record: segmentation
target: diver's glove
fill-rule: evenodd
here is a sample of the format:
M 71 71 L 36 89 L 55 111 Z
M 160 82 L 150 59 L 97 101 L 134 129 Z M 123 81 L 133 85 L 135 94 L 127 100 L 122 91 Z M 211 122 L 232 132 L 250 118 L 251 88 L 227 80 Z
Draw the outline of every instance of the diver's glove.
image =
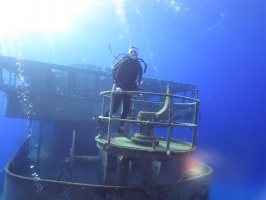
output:
M 141 91 L 142 90 L 141 86 L 143 82 L 142 80 L 139 84 L 137 81 L 137 91 Z M 143 94 L 139 93 L 139 97 L 142 99 L 143 98 Z
M 112 89 L 112 91 L 116 90 L 116 84 L 113 84 Z
M 116 87 L 116 91 L 119 93 L 122 93 L 122 89 L 120 87 Z
M 141 86 L 143 82 L 143 81 L 139 82 L 136 82 L 137 90 L 138 91 L 142 90 Z

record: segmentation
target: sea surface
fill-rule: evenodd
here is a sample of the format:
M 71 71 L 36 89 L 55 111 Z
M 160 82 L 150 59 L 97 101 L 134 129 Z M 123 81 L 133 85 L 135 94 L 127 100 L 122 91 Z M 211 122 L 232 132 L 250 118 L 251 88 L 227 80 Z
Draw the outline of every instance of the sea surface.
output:
M 91 64 L 105 68 L 110 68 L 115 56 L 121 53 L 127 53 L 128 47 L 132 45 L 139 47 L 139 56 L 147 62 L 149 68 L 143 76 L 163 80 L 168 80 L 195 84 L 199 87 L 200 110 L 199 134 L 195 159 L 205 163 L 213 168 L 213 179 L 211 193 L 211 200 L 266 200 L 266 163 L 265 154 L 266 134 L 266 106 L 265 102 L 266 70 L 266 2 L 262 0 L 249 1 L 245 0 L 181 0 L 177 1 L 159 0 L 107 0 L 99 1 L 87 0 L 55 2 L 51 0 L 41 1 L 26 0 L 22 2 L 11 0 L 0 8 L 0 55 L 24 59 L 67 65 L 78 63 Z M 28 136 L 28 120 L 8 118 L 3 115 L 6 97 L 5 93 L 0 91 L 0 169 L 3 175 L 4 167 L 17 151 L 19 147 Z M 1 174 L 0 187 L 3 192 L 4 179 Z

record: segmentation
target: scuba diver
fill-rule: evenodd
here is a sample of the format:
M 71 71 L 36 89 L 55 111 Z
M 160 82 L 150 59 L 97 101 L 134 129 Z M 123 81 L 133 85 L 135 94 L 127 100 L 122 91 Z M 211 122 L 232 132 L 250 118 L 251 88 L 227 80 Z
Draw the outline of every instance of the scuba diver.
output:
M 146 72 L 147 64 L 140 58 L 138 58 L 138 48 L 131 45 L 128 51 L 128 54 L 120 54 L 119 56 L 115 57 L 114 63 L 112 67 L 113 77 L 113 86 L 112 90 L 116 90 L 117 94 L 114 95 L 113 106 L 113 114 L 117 112 L 122 102 L 122 112 L 120 118 L 122 119 L 126 119 L 130 111 L 131 98 L 131 94 L 122 93 L 122 91 L 136 91 L 140 90 L 140 86 L 142 82 L 143 71 Z M 102 132 L 101 136 L 106 137 L 107 130 L 104 124 L 100 118 L 99 121 L 99 125 Z M 120 121 L 119 126 L 117 130 L 118 133 L 125 136 L 124 121 Z M 120 55 L 125 55 L 122 59 L 115 63 Z M 107 111 L 103 116 L 108 117 L 111 111 Z M 141 63 L 145 64 L 144 71 L 142 68 Z M 109 47 L 111 52 L 110 45 Z

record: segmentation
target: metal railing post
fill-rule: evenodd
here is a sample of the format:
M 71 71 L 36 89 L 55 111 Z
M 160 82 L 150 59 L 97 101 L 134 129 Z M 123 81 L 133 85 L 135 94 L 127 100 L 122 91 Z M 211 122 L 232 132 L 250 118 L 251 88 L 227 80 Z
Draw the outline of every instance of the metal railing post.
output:
M 198 119 L 199 105 L 199 101 L 197 101 L 195 103 L 195 110 L 193 122 L 196 125 L 193 128 L 193 132 L 192 143 L 192 147 L 196 146 L 197 138 L 198 121 Z M 196 91 L 196 99 L 198 100 L 198 95 L 199 91 L 198 89 L 194 90 Z
M 166 149 L 167 147 L 166 151 L 168 152 L 170 147 L 170 142 L 172 135 L 172 124 L 173 110 L 172 111 L 173 107 L 173 98 L 171 95 L 169 98 L 169 105 L 168 120 L 169 118 L 168 122 L 168 126 L 167 137 L 167 145 Z
M 133 101 L 132 106 L 132 112 L 131 119 L 134 119 L 135 113 L 135 101 Z M 132 133 L 133 123 L 130 123 L 130 136 Z
M 110 108 L 108 122 L 108 133 L 107 137 L 108 139 L 107 144 L 109 147 L 110 143 L 110 140 L 111 136 L 110 132 L 111 126 L 111 120 L 113 112 L 113 104 L 115 92 L 113 90 L 111 93 L 110 106 Z
M 0 69 L 0 84 L 4 84 L 3 70 L 2 66 Z
M 192 137 L 191 142 L 192 148 L 195 147 L 196 143 L 197 135 L 198 119 L 199 109 L 199 104 L 200 102 L 198 98 L 198 88 L 197 90 L 196 88 L 195 93 L 196 98 L 193 98 L 182 96 L 170 94 L 170 90 L 165 94 L 149 92 L 142 92 L 142 94 L 151 95 L 166 96 L 164 97 L 169 98 L 168 115 L 168 120 L 166 121 L 155 121 L 149 122 L 150 124 L 167 126 L 167 130 L 166 147 L 166 153 L 169 154 L 170 146 L 171 144 L 173 127 L 175 126 L 186 127 L 192 127 Z M 194 105 L 194 115 L 191 123 L 177 122 L 173 119 L 174 111 L 174 100 L 175 98 L 180 99 L 184 99 L 188 101 L 192 101 L 194 103 L 180 103 L 182 106 L 182 104 L 189 105 L 189 106 Z M 141 124 L 143 123 L 147 123 L 147 121 L 143 121 L 135 120 L 134 117 L 136 106 L 134 101 L 133 100 L 132 111 L 132 119 L 127 119 L 113 118 L 113 106 L 114 96 L 118 93 L 115 91 L 107 91 L 100 93 L 106 97 L 105 94 L 111 93 L 110 98 L 110 106 L 109 117 L 102 116 L 103 118 L 108 119 L 107 147 L 108 146 L 110 145 L 111 131 L 112 120 L 119 121 L 123 121 L 130 122 L 131 124 L 131 134 L 132 132 L 132 127 L 133 127 L 132 123 L 137 123 Z M 138 92 L 134 91 L 126 91 L 127 93 L 134 94 L 138 94 Z M 124 91 L 123 90 L 122 94 L 126 92 Z M 106 101 L 104 97 L 104 104 L 105 102 Z M 103 105 L 102 108 L 104 108 Z
M 104 115 L 105 105 L 106 98 L 107 97 L 103 96 L 103 100 L 102 104 L 101 113 L 102 117 Z
M 39 172 L 40 160 L 41 150 L 42 144 L 43 128 L 43 121 L 40 121 L 39 132 L 38 144 L 37 155 L 36 167 L 38 174 Z
M 170 143 L 172 135 L 172 131 L 173 127 L 172 124 L 173 118 L 172 120 L 173 116 L 173 96 L 170 96 L 170 86 L 167 86 L 167 94 L 165 95 L 169 95 L 168 98 L 169 98 L 168 117 L 167 133 L 167 139 L 166 150 L 167 154 L 171 152 L 169 152 L 170 147 Z M 167 99 L 167 96 L 166 97 Z

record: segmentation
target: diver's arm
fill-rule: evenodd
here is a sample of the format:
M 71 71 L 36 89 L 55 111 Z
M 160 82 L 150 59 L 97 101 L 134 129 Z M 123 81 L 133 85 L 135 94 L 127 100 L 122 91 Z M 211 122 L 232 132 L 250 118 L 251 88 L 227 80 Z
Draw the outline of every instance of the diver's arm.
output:
M 138 79 L 137 83 L 139 84 L 137 85 L 140 85 L 142 81 L 143 70 L 140 64 L 139 66 Z

